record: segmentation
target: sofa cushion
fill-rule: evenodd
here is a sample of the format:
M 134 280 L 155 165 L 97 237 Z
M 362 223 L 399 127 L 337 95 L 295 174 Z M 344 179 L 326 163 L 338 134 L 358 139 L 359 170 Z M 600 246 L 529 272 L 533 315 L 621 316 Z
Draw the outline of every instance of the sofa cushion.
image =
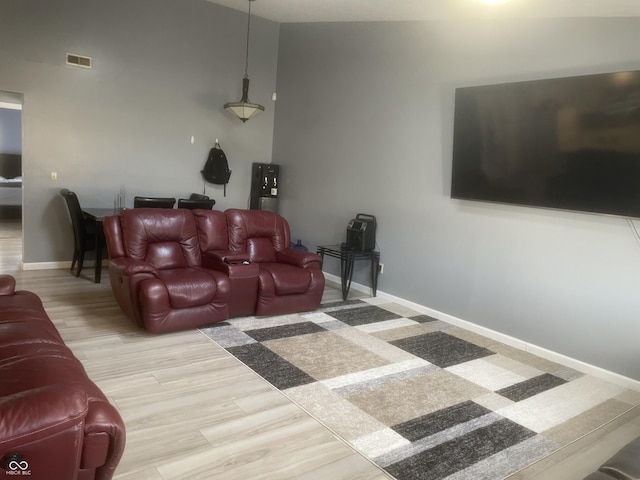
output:
M 23 353 L 27 350 L 41 351 L 42 352 L 52 349 L 56 350 L 62 343 L 62 340 L 57 332 L 52 331 L 53 326 L 49 326 L 44 322 L 36 318 L 24 318 L 12 317 L 16 320 L 4 321 L 0 322 L 0 355 L 3 358 L 10 356 L 9 352 L 19 352 Z M 4 317 L 0 312 L 0 316 Z
M 8 348 L 15 346 L 20 349 L 22 345 L 31 344 L 36 348 L 43 348 L 45 344 L 53 345 L 58 344 L 63 344 L 63 341 L 54 325 L 44 313 L 44 309 L 40 300 L 34 293 L 26 291 L 18 291 L 13 294 L 0 296 L 0 346 L 6 353 Z
M 46 349 L 38 349 L 26 344 L 24 350 L 11 356 L 6 356 L 6 351 L 2 350 L 2 357 L 0 361 L 0 404 L 4 405 L 8 398 L 15 396 L 26 396 L 28 392 L 33 393 L 49 385 L 69 385 L 73 384 L 82 385 L 86 383 L 83 378 L 86 374 L 81 364 L 69 351 L 65 345 L 47 345 Z M 24 422 L 30 422 L 29 418 L 25 418 Z
M 301 268 L 286 264 L 276 263 L 269 263 L 265 264 L 260 264 L 260 276 L 267 274 L 272 277 L 276 295 L 280 296 L 284 295 L 299 294 L 307 293 L 311 283 L 311 275 L 309 271 Z M 263 284 L 260 288 L 264 288 L 264 282 L 260 282 Z
M 192 268 L 178 268 L 180 269 L 162 270 L 157 273 L 159 277 L 164 283 L 167 289 L 171 306 L 178 309 L 191 307 L 208 304 L 216 297 L 217 291 L 217 283 L 210 272 L 202 269 Z

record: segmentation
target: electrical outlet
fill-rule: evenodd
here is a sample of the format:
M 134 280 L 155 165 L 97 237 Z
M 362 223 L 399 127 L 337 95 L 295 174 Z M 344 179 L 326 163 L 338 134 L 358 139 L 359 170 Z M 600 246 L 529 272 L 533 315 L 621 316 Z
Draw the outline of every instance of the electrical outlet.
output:
M 382 263 L 381 262 L 378 266 L 378 272 L 379 274 L 383 274 L 384 270 L 384 264 Z
M 52 171 L 50 175 L 51 180 L 53 181 L 57 181 L 58 175 L 57 171 Z

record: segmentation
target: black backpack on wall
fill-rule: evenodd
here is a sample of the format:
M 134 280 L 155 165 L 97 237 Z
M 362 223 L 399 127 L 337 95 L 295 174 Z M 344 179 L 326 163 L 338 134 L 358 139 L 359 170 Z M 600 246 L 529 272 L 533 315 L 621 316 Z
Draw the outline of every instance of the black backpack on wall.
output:
M 210 151 L 206 162 L 201 174 L 206 181 L 213 184 L 224 185 L 224 193 L 226 197 L 226 185 L 229 181 L 231 173 L 225 153 L 221 148 L 217 140 L 216 141 L 215 146 Z

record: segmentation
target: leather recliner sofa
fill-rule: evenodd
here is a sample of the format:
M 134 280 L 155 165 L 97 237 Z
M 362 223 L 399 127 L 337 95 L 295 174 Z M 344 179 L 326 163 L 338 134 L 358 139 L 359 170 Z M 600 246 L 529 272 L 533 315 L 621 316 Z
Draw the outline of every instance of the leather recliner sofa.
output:
M 325 282 L 321 267 L 321 259 L 317 254 L 290 249 L 290 230 L 287 221 L 275 212 L 266 211 L 231 209 L 224 211 L 178 209 L 174 210 L 132 209 L 104 219 L 104 229 L 110 259 L 109 268 L 110 281 L 117 301 L 126 314 L 144 328 L 154 333 L 203 326 L 240 315 L 278 315 L 313 310 L 320 305 Z
M 125 426 L 119 414 L 102 392 L 88 377 L 81 363 L 64 343 L 57 330 L 47 315 L 38 296 L 29 291 L 16 291 L 16 280 L 10 275 L 0 275 L 0 475 L 7 478 L 28 476 L 33 479 L 111 480 L 123 453 L 125 441 Z

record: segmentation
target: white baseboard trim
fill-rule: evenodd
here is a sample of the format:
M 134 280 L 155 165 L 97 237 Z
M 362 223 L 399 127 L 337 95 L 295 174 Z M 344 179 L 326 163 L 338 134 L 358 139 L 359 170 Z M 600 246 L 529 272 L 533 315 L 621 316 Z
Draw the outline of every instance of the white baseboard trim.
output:
M 21 262 L 20 266 L 21 270 L 27 271 L 34 270 L 62 269 L 70 269 L 71 265 L 71 261 L 60 261 L 56 262 L 33 262 L 27 263 Z M 88 261 L 83 264 L 83 269 L 94 269 L 94 261 Z M 108 261 L 103 261 L 102 265 L 103 267 L 108 266 Z
M 21 262 L 21 269 L 26 271 L 35 270 L 61 269 L 63 268 L 70 269 L 71 261 L 61 261 L 59 262 L 33 262 L 27 263 Z
M 626 388 L 640 391 L 640 381 L 607 370 L 602 368 L 541 347 L 516 338 L 433 309 L 378 290 L 377 298 L 385 299 L 404 306 L 437 319 L 465 329 L 538 356 L 585 373 L 622 386 Z M 360 292 L 372 295 L 372 291 L 370 287 L 352 281 L 351 288 Z M 326 279 L 341 284 L 340 277 L 323 271 Z

